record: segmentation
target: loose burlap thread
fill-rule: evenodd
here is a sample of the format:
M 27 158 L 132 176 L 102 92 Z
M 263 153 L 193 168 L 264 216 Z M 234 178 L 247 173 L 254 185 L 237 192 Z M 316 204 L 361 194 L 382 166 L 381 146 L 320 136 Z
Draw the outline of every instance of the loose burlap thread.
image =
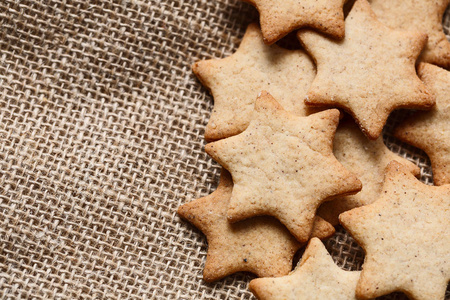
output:
M 50 298 L 119 299 L 252 299 L 247 287 L 251 274 L 235 274 L 213 284 L 202 282 L 202 272 L 207 250 L 206 239 L 198 230 L 178 218 L 176 210 L 181 204 L 211 193 L 216 187 L 220 169 L 205 153 L 203 134 L 213 103 L 211 97 L 191 73 L 190 65 L 200 59 L 225 57 L 234 52 L 248 24 L 258 18 L 255 9 L 239 0 L 160 0 L 140 1 L 2 0 L 0 4 L 0 296 L 5 299 L 14 298 L 46 299 Z M 364 253 L 346 232 L 341 229 L 325 243 L 338 265 L 347 269 L 360 269 Z M 396 113 L 390 118 L 384 141 L 394 152 L 415 162 L 422 168 L 422 181 L 432 183 L 430 164 L 424 153 L 392 138 L 388 132 L 405 113 Z M 447 33 L 450 26 L 450 14 L 446 13 L 444 21 Z M 400 293 L 384 299 L 406 299 Z

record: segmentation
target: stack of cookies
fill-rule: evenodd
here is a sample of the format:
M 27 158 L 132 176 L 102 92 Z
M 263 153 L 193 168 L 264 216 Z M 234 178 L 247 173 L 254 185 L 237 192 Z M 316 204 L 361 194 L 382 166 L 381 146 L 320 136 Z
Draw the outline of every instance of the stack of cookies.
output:
M 405 293 L 411 299 L 444 299 L 450 276 L 450 118 L 450 71 L 450 44 L 443 33 L 441 20 L 450 0 L 359 0 L 346 4 L 344 0 L 249 0 L 260 12 L 260 25 L 250 25 L 237 52 L 226 59 L 201 61 L 194 64 L 193 71 L 214 96 L 214 108 L 205 133 L 207 153 L 223 167 L 218 188 L 210 195 L 181 206 L 178 211 L 181 217 L 191 222 L 207 236 L 208 252 L 203 277 L 206 282 L 214 281 L 236 272 L 247 271 L 261 277 L 250 282 L 250 290 L 260 299 L 370 299 L 398 291 Z M 431 159 L 435 186 L 424 185 L 416 177 L 421 173 L 417 165 L 390 152 L 380 136 L 390 113 L 399 108 L 421 110 L 399 125 L 394 134 L 398 138 L 424 150 Z M 362 271 L 345 271 L 336 266 L 320 240 L 330 237 L 340 223 L 367 252 Z M 304 49 L 288 50 L 274 43 L 294 30 Z M 307 243 L 307 247 L 294 272 L 292 268 L 294 254 Z

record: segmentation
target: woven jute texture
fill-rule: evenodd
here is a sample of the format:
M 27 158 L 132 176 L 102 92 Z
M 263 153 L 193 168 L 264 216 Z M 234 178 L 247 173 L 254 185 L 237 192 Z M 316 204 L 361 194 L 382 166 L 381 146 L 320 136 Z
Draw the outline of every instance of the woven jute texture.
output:
M 213 284 L 204 283 L 201 278 L 207 247 L 205 237 L 191 225 L 179 219 L 175 210 L 182 204 L 212 192 L 217 184 L 220 168 L 205 154 L 203 134 L 213 103 L 211 97 L 191 72 L 190 65 L 200 59 L 225 57 L 234 52 L 248 24 L 258 18 L 255 9 L 239 0 L 215 0 L 83 1 L 61 0 L 52 1 L 0 0 L 0 298 L 165 299 L 252 299 L 247 287 L 251 274 L 237 274 Z M 325 243 L 338 264 L 347 269 L 359 269 L 363 258 L 363 252 L 345 231 L 341 230 Z M 432 183 L 429 162 L 423 152 L 398 142 L 389 135 L 390 128 L 405 115 L 397 112 L 390 120 L 385 135 L 386 144 L 395 152 L 422 166 L 422 181 Z M 402 294 L 396 294 L 384 299 L 406 299 Z M 444 19 L 448 32 L 450 17 L 448 13 Z

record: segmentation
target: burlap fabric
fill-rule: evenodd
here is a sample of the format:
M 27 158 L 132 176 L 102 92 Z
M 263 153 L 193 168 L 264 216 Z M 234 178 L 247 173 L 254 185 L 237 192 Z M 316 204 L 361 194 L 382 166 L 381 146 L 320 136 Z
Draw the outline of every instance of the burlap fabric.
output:
M 203 134 L 212 106 L 212 99 L 189 70 L 195 60 L 230 55 L 237 47 L 247 25 L 257 14 L 252 7 L 238 0 L 152 0 L 144 2 L 132 1 L 83 1 L 61 0 L 50 1 L 0 0 L 0 294 L 1 298 L 166 299 L 251 299 L 247 284 L 252 275 L 239 273 L 211 285 L 201 281 L 207 242 L 202 234 L 177 216 L 176 209 L 181 204 L 212 192 L 217 184 L 220 167 L 205 154 Z M 348 269 L 358 269 L 363 259 L 363 252 L 344 231 L 340 231 L 326 243 L 337 263 Z M 391 138 L 387 129 L 386 142 L 393 151 L 418 163 L 422 168 L 422 181 L 431 182 L 429 162 L 424 154 Z M 400 112 L 390 120 L 390 126 L 403 116 Z M 403 295 L 394 295 L 385 299 L 404 299 Z M 450 26 L 450 13 L 443 21 Z

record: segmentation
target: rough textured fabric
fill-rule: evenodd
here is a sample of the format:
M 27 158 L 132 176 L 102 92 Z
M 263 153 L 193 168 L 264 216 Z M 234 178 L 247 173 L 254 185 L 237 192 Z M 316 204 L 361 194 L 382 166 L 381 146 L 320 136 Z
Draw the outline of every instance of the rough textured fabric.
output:
M 249 5 L 237 0 L 151 0 L 146 2 L 128 1 L 56 1 L 2 0 L 0 4 L 0 298 L 169 299 L 252 299 L 247 287 L 251 274 L 238 274 L 209 285 L 200 280 L 206 253 L 206 241 L 202 234 L 176 216 L 176 208 L 183 203 L 208 194 L 216 188 L 220 167 L 205 154 L 203 134 L 212 106 L 212 99 L 191 72 L 190 65 L 200 59 L 228 56 L 235 50 L 248 24 L 257 18 L 256 11 Z M 364 253 L 342 229 L 325 243 L 338 264 L 348 269 L 359 269 Z M 392 126 L 405 116 L 396 112 L 390 120 L 385 136 L 387 145 L 395 152 L 416 162 L 422 167 L 422 181 L 432 183 L 429 162 L 423 152 L 401 143 L 390 136 Z M 450 26 L 450 14 L 448 9 L 444 22 L 447 32 Z M 384 299 L 406 299 L 397 294 Z

